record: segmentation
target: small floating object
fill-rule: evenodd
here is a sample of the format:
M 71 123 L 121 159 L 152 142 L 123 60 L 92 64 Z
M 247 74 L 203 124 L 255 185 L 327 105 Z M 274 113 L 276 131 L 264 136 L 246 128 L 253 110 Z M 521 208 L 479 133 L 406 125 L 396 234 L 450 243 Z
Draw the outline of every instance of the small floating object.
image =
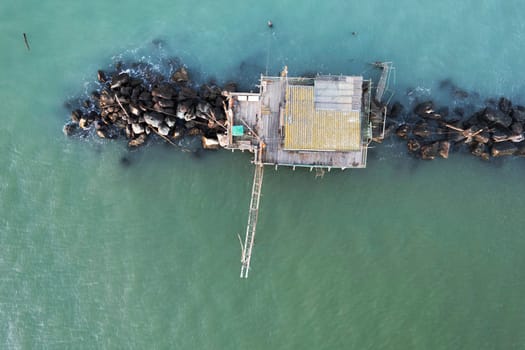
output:
M 30 50 L 30 48 L 28 40 L 26 33 L 23 33 L 24 42 L 26 47 L 29 52 Z
M 268 20 L 267 24 L 269 28 L 273 28 L 273 22 L 270 20 Z

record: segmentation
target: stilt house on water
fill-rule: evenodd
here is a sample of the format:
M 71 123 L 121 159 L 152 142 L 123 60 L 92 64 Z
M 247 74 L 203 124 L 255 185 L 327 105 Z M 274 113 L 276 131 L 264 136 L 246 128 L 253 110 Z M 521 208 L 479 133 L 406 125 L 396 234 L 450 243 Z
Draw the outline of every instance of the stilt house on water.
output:
M 386 103 L 381 103 L 383 95 L 388 88 L 388 79 L 393 66 L 389 63 L 377 62 L 376 66 L 382 69 L 381 76 L 374 92 L 372 88 L 372 80 L 366 80 L 361 76 L 347 76 L 319 75 L 313 78 L 289 77 L 286 66 L 279 77 L 261 76 L 259 93 L 228 93 L 225 109 L 227 120 L 227 132 L 218 140 L 223 148 L 253 152 L 255 169 L 248 222 L 244 244 L 242 241 L 241 278 L 248 278 L 257 221 L 264 165 L 279 166 L 304 167 L 321 171 L 337 168 L 341 169 L 366 167 L 368 146 L 372 140 L 381 141 L 384 135 L 384 127 L 386 115 Z

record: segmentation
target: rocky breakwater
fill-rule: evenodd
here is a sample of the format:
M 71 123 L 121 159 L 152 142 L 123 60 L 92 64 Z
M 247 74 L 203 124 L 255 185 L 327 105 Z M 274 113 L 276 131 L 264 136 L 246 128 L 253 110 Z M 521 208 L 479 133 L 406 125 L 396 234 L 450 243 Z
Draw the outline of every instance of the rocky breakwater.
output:
M 219 149 L 218 136 L 226 131 L 226 121 L 224 109 L 225 98 L 223 91 L 235 91 L 235 84 L 231 83 L 224 89 L 213 84 L 193 85 L 185 67 L 180 66 L 169 79 L 156 73 L 140 74 L 132 74 L 137 71 L 120 69 L 110 73 L 99 70 L 97 76 L 99 87 L 71 113 L 71 119 L 63 128 L 65 135 L 87 135 L 95 132 L 100 138 L 127 138 L 129 147 L 134 148 L 145 144 L 151 136 L 156 136 L 171 144 L 176 145 L 176 141 L 186 136 L 201 137 L 202 145 L 205 149 Z
M 437 109 L 432 101 L 419 102 L 408 114 L 403 115 L 404 108 L 400 103 L 396 102 L 390 108 L 389 130 L 394 131 L 397 136 L 406 141 L 409 153 L 421 159 L 430 160 L 440 157 L 448 158 L 450 152 L 463 150 L 486 161 L 493 157 L 512 156 L 525 156 L 525 139 L 524 135 L 525 123 L 525 107 L 518 105 L 514 106 L 509 99 L 503 97 L 498 100 L 488 100 L 485 106 L 470 114 L 465 113 L 463 108 L 455 108 L 451 113 L 447 107 Z M 405 122 L 396 122 L 402 114 Z

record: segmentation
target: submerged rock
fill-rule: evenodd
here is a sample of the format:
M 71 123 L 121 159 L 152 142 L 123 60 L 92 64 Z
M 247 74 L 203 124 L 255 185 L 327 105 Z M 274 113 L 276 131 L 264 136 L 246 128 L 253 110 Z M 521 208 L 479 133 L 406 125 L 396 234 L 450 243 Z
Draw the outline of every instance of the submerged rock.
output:
M 136 147 L 140 146 L 144 144 L 147 138 L 146 134 L 142 134 L 132 139 L 128 142 L 128 146 L 133 148 Z
M 409 141 L 408 139 L 407 145 L 409 152 L 410 152 L 414 153 L 419 151 L 421 147 L 421 145 L 419 141 L 415 139 L 410 139 Z
M 392 106 L 388 114 L 388 117 L 394 119 L 398 118 L 400 116 L 404 109 L 404 107 L 400 102 L 396 101 Z
M 421 152 L 420 150 L 421 159 L 426 160 L 433 160 L 437 156 L 439 149 L 439 142 L 432 142 L 434 143 L 423 145 L 421 147 Z
M 485 152 L 486 154 L 486 145 L 482 143 L 476 143 L 476 142 L 472 144 L 470 150 L 471 150 L 471 154 L 477 157 L 481 157 Z
M 460 89 L 455 89 L 453 93 L 453 96 L 456 98 L 461 99 L 465 99 L 469 97 L 469 93 L 467 91 Z
M 429 128 L 429 124 L 423 121 L 418 121 L 420 122 L 417 122 L 413 130 L 413 134 L 416 136 L 423 138 L 425 138 L 429 137 L 432 133 L 431 129 Z
M 407 139 L 410 132 L 410 128 L 407 124 L 403 124 L 397 128 L 396 133 L 397 136 L 403 139 Z
M 450 150 L 450 142 L 448 141 L 441 141 L 439 144 L 439 156 L 445 159 L 448 159 L 449 154 Z
M 500 111 L 506 114 L 508 114 L 511 112 L 512 104 L 510 100 L 504 97 L 501 97 L 498 103 L 498 107 Z
M 74 123 L 68 123 L 63 126 L 63 133 L 67 136 L 71 136 L 75 134 L 78 130 L 78 124 Z

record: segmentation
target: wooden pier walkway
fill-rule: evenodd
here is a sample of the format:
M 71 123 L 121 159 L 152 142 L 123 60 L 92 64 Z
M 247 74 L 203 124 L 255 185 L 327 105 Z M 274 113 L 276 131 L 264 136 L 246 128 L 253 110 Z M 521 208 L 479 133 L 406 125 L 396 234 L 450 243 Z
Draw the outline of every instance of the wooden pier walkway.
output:
M 251 256 L 254 243 L 259 207 L 264 171 L 264 166 L 261 164 L 256 164 L 255 167 L 250 205 L 248 220 L 245 239 L 242 251 L 241 264 L 242 262 L 240 277 L 243 278 L 248 278 L 248 275 L 250 267 Z

